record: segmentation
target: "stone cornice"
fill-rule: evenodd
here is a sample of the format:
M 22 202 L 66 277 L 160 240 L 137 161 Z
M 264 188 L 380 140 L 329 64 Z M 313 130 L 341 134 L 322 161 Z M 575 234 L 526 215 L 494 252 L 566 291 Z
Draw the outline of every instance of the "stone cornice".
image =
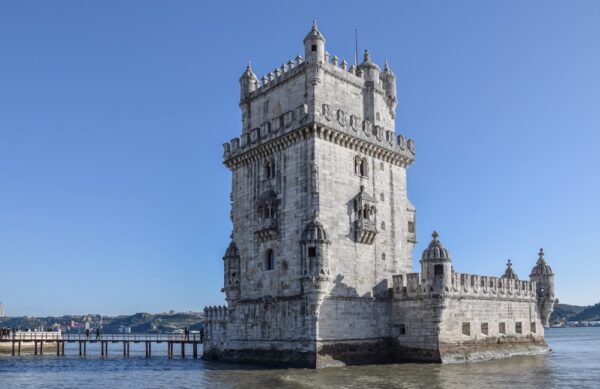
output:
M 414 154 L 408 150 L 403 153 L 399 153 L 381 146 L 358 138 L 349 134 L 314 123 L 311 123 L 275 138 L 263 144 L 258 145 L 247 150 L 225 159 L 224 163 L 228 168 L 233 169 L 264 158 L 276 152 L 284 149 L 302 140 L 315 136 L 319 138 L 345 147 L 392 164 L 405 168 L 411 165 L 414 160 Z

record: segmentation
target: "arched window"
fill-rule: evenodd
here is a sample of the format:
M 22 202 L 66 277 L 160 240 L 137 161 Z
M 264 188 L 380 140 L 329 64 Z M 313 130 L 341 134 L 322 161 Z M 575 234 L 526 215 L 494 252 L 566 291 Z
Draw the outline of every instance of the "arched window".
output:
M 376 120 L 380 120 L 380 114 L 378 111 L 376 114 Z
M 384 230 L 385 230 L 385 222 L 382 221 L 381 224 L 381 229 Z
M 356 156 L 354 159 L 354 173 L 356 174 L 360 174 L 361 172 L 360 168 L 361 162 L 361 160 L 359 156 Z
M 384 201 L 384 193 L 381 193 L 380 196 L 380 201 Z
M 272 249 L 268 249 L 270 250 L 267 250 L 265 258 L 265 270 L 269 271 L 274 269 L 275 258 L 274 253 Z
M 264 171 L 265 179 L 271 179 L 275 177 L 275 162 L 272 160 L 268 161 L 266 161 L 264 165 Z
M 369 218 L 369 207 L 367 206 L 365 206 L 363 210 L 363 218 L 368 220 Z

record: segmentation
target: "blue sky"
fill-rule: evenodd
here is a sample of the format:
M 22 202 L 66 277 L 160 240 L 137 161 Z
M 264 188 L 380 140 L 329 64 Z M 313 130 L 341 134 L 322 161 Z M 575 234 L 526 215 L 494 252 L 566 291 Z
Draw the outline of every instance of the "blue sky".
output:
M 0 298 L 8 315 L 37 315 L 96 312 L 101 314 L 195 310 L 222 302 L 222 255 L 228 244 L 230 174 L 221 162 L 222 143 L 241 133 L 238 80 L 249 59 L 260 76 L 303 51 L 302 40 L 315 17 L 332 54 L 352 61 L 355 28 L 359 29 L 359 51 L 369 47 L 373 60 L 381 64 L 387 58 L 398 79 L 397 131 L 416 140 L 417 159 L 409 171 L 409 196 L 417 208 L 418 258 L 434 228 L 452 253 L 456 271 L 492 275 L 501 275 L 510 257 L 519 276 L 526 279 L 542 245 L 556 276 L 556 293 L 562 303 L 591 304 L 600 300 L 600 271 L 595 247 L 600 241 L 599 173 L 600 113 L 600 3 L 595 1 L 464 1 L 326 2 L 72 1 L 7 1 L 0 3 L 0 263 L 1 269 Z

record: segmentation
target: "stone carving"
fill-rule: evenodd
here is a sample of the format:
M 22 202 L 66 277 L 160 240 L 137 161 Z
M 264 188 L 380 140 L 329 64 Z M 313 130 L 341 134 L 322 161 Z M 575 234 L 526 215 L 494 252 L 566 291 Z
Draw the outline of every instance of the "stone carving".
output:
M 364 120 L 363 125 L 363 130 L 366 136 L 367 135 L 369 138 L 372 134 L 373 128 L 373 124 L 368 120 Z
M 338 123 L 342 126 L 346 126 L 347 122 L 347 117 L 344 111 L 340 109 L 338 109 L 337 113 L 337 117 Z
M 316 162 L 313 162 L 312 167 L 312 174 L 311 178 L 312 188 L 312 193 L 318 193 L 319 191 L 318 178 L 318 166 Z
M 355 115 L 351 115 L 350 118 L 350 124 L 351 128 L 355 131 L 357 131 L 361 128 L 362 122 L 362 118 L 358 116 Z
M 410 138 L 407 142 L 408 150 L 409 148 L 410 152 L 414 154 L 415 151 L 414 146 L 414 141 L 411 139 Z
M 293 121 L 294 115 L 293 111 L 289 111 L 284 114 L 284 126 L 285 128 L 289 128 L 291 125 Z
M 374 132 L 373 130 L 375 137 L 376 135 L 377 140 L 381 141 L 383 138 L 383 128 L 380 126 L 374 126 Z
M 332 117 L 332 115 L 330 107 L 328 104 L 323 104 L 322 108 L 323 114 L 323 115 L 327 121 L 331 121 Z
M 401 135 L 399 135 L 397 139 L 398 139 L 398 144 L 401 150 L 404 150 L 406 147 L 405 138 Z

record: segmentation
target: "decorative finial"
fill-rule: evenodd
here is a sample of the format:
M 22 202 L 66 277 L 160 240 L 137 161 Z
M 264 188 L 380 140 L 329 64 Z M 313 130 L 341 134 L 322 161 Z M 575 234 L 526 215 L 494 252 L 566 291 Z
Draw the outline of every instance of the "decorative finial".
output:
M 247 70 L 251 70 L 251 61 L 250 60 L 248 61 Z
M 365 49 L 364 52 L 364 62 L 369 62 L 370 60 L 370 55 L 368 49 Z
M 437 241 L 439 236 L 439 233 L 438 235 L 437 231 L 434 230 L 432 234 L 432 236 L 433 240 Z
M 537 263 L 540 264 L 541 264 L 545 263 L 544 252 L 543 248 L 540 248 L 539 255 L 538 253 L 539 257 Z
M 510 268 L 512 268 L 512 264 L 511 259 L 508 259 L 507 263 L 507 267 Z
M 384 70 L 389 70 L 388 60 L 386 59 L 385 58 L 384 65 Z
M 312 28 L 313 30 L 317 30 L 318 28 L 317 29 L 317 24 L 316 19 L 313 19 L 312 24 Z

